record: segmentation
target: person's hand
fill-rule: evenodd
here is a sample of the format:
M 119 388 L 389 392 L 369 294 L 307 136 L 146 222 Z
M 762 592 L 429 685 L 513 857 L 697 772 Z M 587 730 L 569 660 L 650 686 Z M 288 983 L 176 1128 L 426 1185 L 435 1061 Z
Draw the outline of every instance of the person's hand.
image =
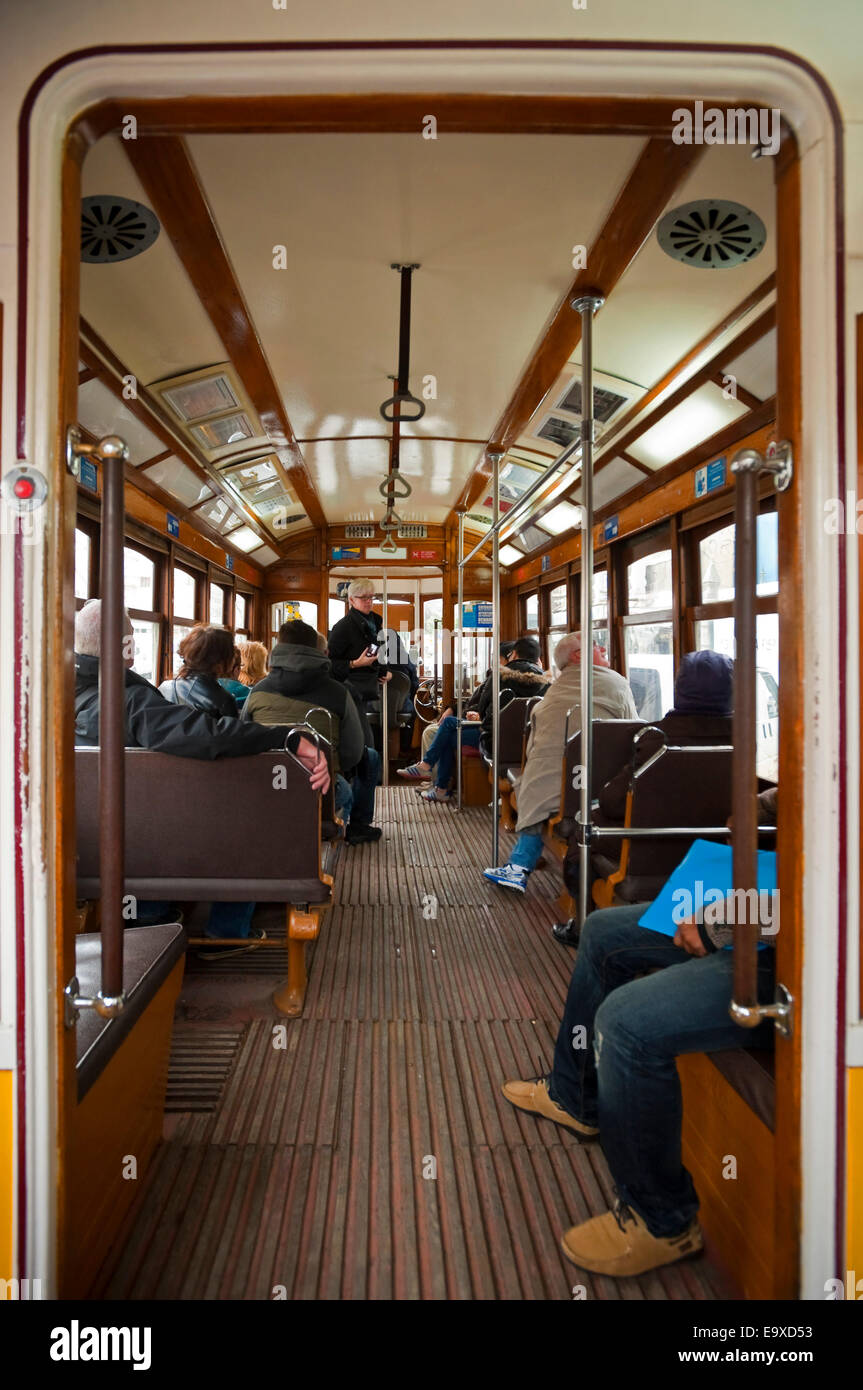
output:
M 445 718 L 454 716 L 455 712 L 452 707 L 447 707 L 442 710 L 439 716 L 439 720 L 442 722 Z
M 330 783 L 330 777 L 326 758 L 322 751 L 312 741 L 305 737 L 301 737 L 295 755 L 310 774 L 310 782 L 313 789 L 324 793 L 328 790 Z
M 696 957 L 702 957 L 708 954 L 700 936 L 697 923 L 690 917 L 679 923 L 673 939 L 675 945 L 683 949 L 689 954 Z
M 392 676 L 391 672 L 388 671 L 378 677 L 380 683 L 385 683 L 391 680 Z
M 365 668 L 375 664 L 377 660 L 377 656 L 372 654 L 367 649 L 358 657 L 353 659 L 349 664 L 352 668 Z
M 473 722 L 478 722 L 480 719 L 479 713 L 475 711 L 468 711 L 465 716 L 466 720 Z

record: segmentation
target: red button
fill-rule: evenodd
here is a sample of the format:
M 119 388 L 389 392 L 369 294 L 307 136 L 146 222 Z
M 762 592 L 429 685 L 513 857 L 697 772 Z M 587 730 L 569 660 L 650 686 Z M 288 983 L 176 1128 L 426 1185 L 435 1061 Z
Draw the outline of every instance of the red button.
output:
M 28 477 L 20 476 L 14 484 L 13 490 L 16 497 L 22 500 L 31 499 L 35 492 L 35 483 Z

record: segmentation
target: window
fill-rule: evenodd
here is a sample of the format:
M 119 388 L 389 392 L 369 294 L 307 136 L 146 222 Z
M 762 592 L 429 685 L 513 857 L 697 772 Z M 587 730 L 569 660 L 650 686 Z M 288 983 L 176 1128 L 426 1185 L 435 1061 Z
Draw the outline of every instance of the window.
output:
M 610 635 L 608 615 L 608 574 L 607 567 L 594 571 L 592 597 L 592 621 L 594 642 L 602 648 L 606 655 L 610 660 Z
M 623 654 L 625 675 L 631 687 L 639 717 L 648 721 L 660 719 L 673 705 L 674 665 L 674 626 L 671 549 L 661 543 L 669 535 L 665 526 L 657 533 L 643 537 L 629 544 L 624 552 L 626 611 L 623 621 Z
M 568 618 L 567 587 L 565 582 L 550 589 L 548 596 L 548 613 L 549 617 L 548 626 L 548 631 L 562 634 L 568 631 Z
M 225 601 L 226 597 L 224 589 L 219 584 L 209 583 L 209 622 L 213 625 L 224 625 L 225 615 Z
M 523 634 L 539 635 L 539 596 L 537 592 L 522 598 L 522 611 L 523 615 L 522 628 Z
M 75 597 L 85 601 L 95 596 L 91 591 L 92 557 L 92 543 L 91 536 L 80 528 L 76 527 L 75 534 Z
M 777 780 L 778 766 L 778 515 L 769 502 L 757 519 L 756 606 L 756 720 L 757 736 L 756 768 L 759 776 L 772 781 Z M 688 611 L 696 650 L 712 649 L 734 659 L 735 526 L 726 517 L 695 530 L 690 555 L 696 563 L 695 588 L 697 601 Z
M 132 617 L 134 640 L 134 651 L 133 670 L 155 685 L 158 680 L 159 638 L 160 625 L 158 621 L 149 621 Z
M 654 552 L 635 560 L 627 566 L 627 583 L 628 613 L 633 615 L 672 608 L 672 578 L 671 549 Z
M 198 586 L 195 575 L 175 564 L 173 571 L 173 608 L 171 637 L 172 659 L 171 672 L 175 673 L 182 663 L 178 650 L 180 644 L 192 629 L 198 617 L 197 592 Z
M 124 548 L 124 602 L 132 621 L 134 640 L 133 670 L 154 684 L 158 681 L 161 614 L 158 610 L 158 581 L 157 560 L 152 554 L 127 544 Z
M 440 637 L 443 612 L 443 598 L 431 598 L 423 601 L 423 632 L 422 659 L 423 673 L 426 678 L 433 678 L 436 670 L 439 676 L 442 672 L 443 662 Z
M 138 549 L 127 546 L 124 549 L 124 605 L 131 611 L 136 610 L 151 612 L 155 610 L 155 561 Z
M 247 596 L 238 592 L 235 595 L 235 632 L 237 636 L 243 636 L 248 637 L 249 629 L 249 601 Z

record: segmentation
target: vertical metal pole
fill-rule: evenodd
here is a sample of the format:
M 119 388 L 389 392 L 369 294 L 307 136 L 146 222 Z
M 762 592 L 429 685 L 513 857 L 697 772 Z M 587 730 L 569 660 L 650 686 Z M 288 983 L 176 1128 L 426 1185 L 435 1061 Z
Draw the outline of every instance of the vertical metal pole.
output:
M 462 640 L 464 581 L 464 570 L 461 562 L 464 548 L 464 512 L 459 512 L 458 517 L 458 554 L 457 611 L 456 632 L 457 648 L 455 665 L 456 689 L 457 742 L 456 755 L 457 801 L 457 809 L 461 812 L 463 797 L 462 772 L 462 759 L 463 677 L 463 653 Z
M 100 451 L 103 462 L 103 519 L 101 545 L 101 620 L 99 682 L 100 785 L 99 820 L 101 895 L 101 996 L 115 1001 L 123 991 L 123 906 L 125 850 L 125 669 L 124 652 L 125 628 L 124 589 L 124 461 L 129 455 L 121 440 L 111 437 L 101 442 Z
M 492 868 L 499 866 L 499 733 L 500 711 L 500 589 L 499 528 L 495 528 L 493 535 L 492 566 L 492 592 L 493 614 L 492 639 L 492 700 L 493 722 L 492 764 Z M 493 465 L 492 508 L 493 522 L 497 522 L 499 514 L 500 463 L 503 455 L 497 452 L 491 456 Z
M 734 607 L 735 643 L 733 728 L 734 757 L 732 799 L 733 825 L 733 883 L 735 890 L 757 889 L 756 658 L 757 509 L 760 456 L 755 450 L 744 450 L 731 461 L 735 480 L 735 596 Z M 754 1008 L 757 1004 L 757 951 L 759 924 L 749 918 L 734 924 L 734 1003 L 741 1008 Z
M 578 922 L 581 927 L 590 908 L 590 830 L 592 815 L 592 741 L 593 685 L 592 585 L 593 571 L 593 455 L 594 433 L 593 400 L 593 316 L 605 301 L 600 295 L 588 294 L 572 301 L 570 306 L 581 314 L 581 344 L 582 366 L 581 393 L 582 410 L 581 429 L 582 498 L 581 591 L 580 617 L 581 643 L 580 719 L 582 774 L 580 809 L 582 836 L 580 848 Z
M 388 759 L 389 730 L 388 723 L 388 681 L 381 684 L 382 755 L 382 784 L 385 789 L 389 786 Z M 385 659 L 389 662 L 390 654 L 390 648 L 388 618 L 388 598 L 387 575 L 384 571 L 382 583 L 383 603 L 383 629 L 385 640 Z

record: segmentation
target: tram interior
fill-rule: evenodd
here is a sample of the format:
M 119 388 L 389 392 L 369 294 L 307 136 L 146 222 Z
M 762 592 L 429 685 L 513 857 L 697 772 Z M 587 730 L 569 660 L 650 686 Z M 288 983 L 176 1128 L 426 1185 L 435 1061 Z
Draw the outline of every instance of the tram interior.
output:
M 109 132 L 83 161 L 78 422 L 84 442 L 118 434 L 125 442 L 125 603 L 134 628 L 134 671 L 157 686 L 177 673 L 180 643 L 202 622 L 271 648 L 283 622 L 298 617 L 326 636 L 347 611 L 346 585 L 366 576 L 417 666 L 421 694 L 378 742 L 389 766 L 376 803 L 377 844 L 316 839 L 322 905 L 306 899 L 287 912 L 272 884 L 254 914 L 272 948 L 206 961 L 197 940 L 207 898 L 184 903 L 186 940 L 155 946 L 161 981 L 87 1079 L 67 1085 L 68 1203 L 64 1293 L 97 1298 L 572 1298 L 573 1283 L 602 1298 L 774 1297 L 788 1273 L 776 1271 L 771 1059 L 724 1068 L 702 1055 L 682 1059 L 685 1158 L 698 1183 L 707 1248 L 699 1259 L 634 1279 L 583 1276 L 561 1256 L 558 1232 L 608 1204 L 611 1178 L 601 1152 L 559 1129 L 546 1135 L 499 1097 L 503 1078 L 547 1070 L 574 957 L 549 931 L 574 905 L 561 872 L 568 842 L 550 829 L 542 863 L 520 900 L 483 880 L 500 795 L 481 756 L 463 759 L 463 807 L 424 803 L 398 772 L 417 761 L 425 722 L 454 700 L 457 664 L 450 631 L 462 626 L 460 671 L 466 700 L 492 667 L 492 452 L 500 452 L 500 638 L 534 637 L 551 674 L 557 640 L 579 627 L 580 464 L 554 465 L 580 433 L 582 360 L 572 293 L 603 283 L 594 329 L 594 640 L 630 684 L 640 720 L 650 724 L 670 709 L 681 656 L 707 648 L 733 657 L 734 537 L 731 455 L 776 434 L 776 161 L 745 146 L 680 147 L 643 133 L 448 132 L 442 115 L 437 136 L 382 130 Z M 154 782 L 127 761 L 127 872 L 155 898 L 171 898 L 128 837 L 175 858 L 172 835 L 211 845 L 218 882 L 245 879 L 257 852 L 277 857 L 269 878 L 292 877 L 279 850 L 318 816 L 305 794 L 265 815 L 267 788 L 243 785 L 244 759 L 199 764 L 181 757 Z M 763 487 L 758 518 L 758 774 L 764 787 L 777 782 L 779 745 L 779 520 L 773 488 Z M 101 464 L 77 476 L 75 609 L 100 596 Z M 399 266 L 413 265 L 409 386 L 426 408 L 419 421 L 382 419 L 399 364 Z M 78 933 L 98 930 L 98 868 L 82 869 L 82 840 L 97 836 L 96 811 L 78 771 Z M 463 571 L 464 622 L 456 617 L 459 513 L 463 513 L 463 555 L 485 540 Z M 128 925 L 125 966 L 132 971 L 146 931 Z M 138 1183 L 116 1179 L 117 1156 L 138 1155 Z M 739 1155 L 739 1182 L 722 1183 L 721 1152 Z M 305 990 L 280 1009 L 289 963 Z M 502 804 L 501 856 L 512 843 L 512 817 Z

